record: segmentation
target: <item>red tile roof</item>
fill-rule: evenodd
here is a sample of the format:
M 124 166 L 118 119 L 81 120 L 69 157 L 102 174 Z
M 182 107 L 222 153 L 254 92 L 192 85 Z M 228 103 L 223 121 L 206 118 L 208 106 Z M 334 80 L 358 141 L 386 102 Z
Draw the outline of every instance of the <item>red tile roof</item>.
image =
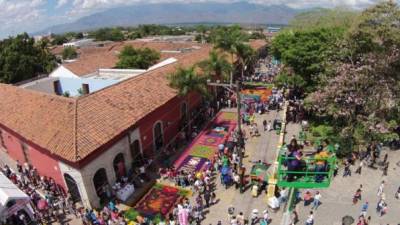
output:
M 34 143 L 69 162 L 78 162 L 129 128 L 150 113 L 163 105 L 177 95 L 177 91 L 168 85 L 167 75 L 174 72 L 178 66 L 187 67 L 207 58 L 212 46 L 201 44 L 201 48 L 186 53 L 176 54 L 177 62 L 162 67 L 145 73 L 76 99 L 57 96 L 29 90 L 5 84 L 0 84 L 0 124 L 8 128 Z
M 177 54 L 171 53 L 164 53 L 160 51 L 167 50 L 176 50 L 184 48 L 189 48 L 193 46 L 200 46 L 196 43 L 191 43 L 185 42 L 181 43 L 163 42 L 152 42 L 130 41 L 125 42 L 120 42 L 107 45 L 103 47 L 94 47 L 82 48 L 78 50 L 79 56 L 77 60 L 69 63 L 65 63 L 62 65 L 78 76 L 82 76 L 94 73 L 99 69 L 108 68 L 113 68 L 118 60 L 118 55 L 120 51 L 122 51 L 123 47 L 128 45 L 132 46 L 136 48 L 150 48 L 156 50 L 161 53 L 161 61 L 169 57 L 173 57 Z

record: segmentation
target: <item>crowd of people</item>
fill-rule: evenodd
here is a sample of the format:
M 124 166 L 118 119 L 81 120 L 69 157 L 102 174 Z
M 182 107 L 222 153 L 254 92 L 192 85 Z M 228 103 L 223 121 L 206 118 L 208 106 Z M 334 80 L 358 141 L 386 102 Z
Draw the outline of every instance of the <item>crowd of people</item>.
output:
M 165 168 L 161 168 L 159 172 L 161 176 L 161 178 L 175 184 L 175 185 L 191 189 L 196 197 L 193 206 L 187 199 L 182 203 L 177 204 L 171 218 L 178 220 L 177 213 L 181 210 L 187 210 L 189 221 L 194 221 L 199 225 L 204 215 L 203 210 L 208 207 L 217 202 L 215 191 L 216 185 L 214 181 L 217 176 L 219 176 L 221 184 L 227 188 L 231 186 L 239 187 L 243 181 L 240 176 L 240 174 L 245 172 L 239 168 L 239 154 L 243 154 L 244 148 L 244 143 L 239 141 L 239 135 L 237 130 L 234 131 L 232 131 L 228 139 L 225 143 L 221 143 L 218 147 L 218 151 L 211 160 L 207 161 L 203 169 L 199 171 L 193 170 L 189 171 L 183 170 L 177 170 L 173 167 Z
M 17 160 L 16 170 L 14 170 L 7 165 L 5 165 L 1 168 L 1 172 L 13 183 L 30 197 L 31 201 L 31 206 L 33 210 L 33 214 L 34 218 L 30 218 L 26 212 L 22 211 L 17 213 L 9 218 L 8 224 L 18 224 L 25 225 L 29 223 L 29 221 L 35 221 L 41 224 L 46 224 L 63 220 L 67 214 L 73 214 L 77 215 L 77 211 L 73 203 L 73 199 L 69 195 L 64 192 L 63 188 L 58 185 L 53 179 L 45 176 L 40 176 L 37 169 L 25 162 L 22 166 Z
M 256 82 L 272 83 L 274 79 L 280 71 L 281 69 L 281 64 L 279 64 L 276 60 L 272 60 L 272 57 L 268 56 L 265 58 L 259 59 L 259 60 L 256 64 L 255 69 L 255 73 L 249 76 L 245 76 L 245 81 Z

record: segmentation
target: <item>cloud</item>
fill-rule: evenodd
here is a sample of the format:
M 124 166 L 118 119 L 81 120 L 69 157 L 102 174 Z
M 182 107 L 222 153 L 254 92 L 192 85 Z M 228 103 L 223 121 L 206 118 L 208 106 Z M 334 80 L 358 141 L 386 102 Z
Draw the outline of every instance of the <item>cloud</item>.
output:
M 57 9 L 62 7 L 67 4 L 69 0 L 58 0 L 56 7 Z
M 11 1 L 5 0 L 0 0 L 0 7 L 1 11 L 0 16 L 0 35 L 4 34 L 7 35 L 17 33 L 24 31 L 29 28 L 29 26 L 38 22 L 43 12 L 40 8 L 47 3 L 45 0 L 15 0 Z

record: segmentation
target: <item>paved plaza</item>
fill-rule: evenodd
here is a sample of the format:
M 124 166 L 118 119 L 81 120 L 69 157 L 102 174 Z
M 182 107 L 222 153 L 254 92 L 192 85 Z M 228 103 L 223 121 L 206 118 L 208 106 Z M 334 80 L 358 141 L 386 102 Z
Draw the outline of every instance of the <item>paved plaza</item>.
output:
M 352 176 L 343 178 L 343 168 L 340 168 L 338 175 L 332 182 L 331 187 L 320 191 L 322 195 L 322 204 L 318 209 L 314 211 L 315 217 L 315 225 L 341 225 L 342 217 L 348 215 L 353 217 L 356 221 L 360 214 L 362 205 L 365 201 L 369 201 L 369 208 L 366 216 L 371 216 L 371 225 L 395 225 L 400 224 L 400 200 L 394 199 L 394 194 L 400 184 L 400 165 L 400 153 L 386 149 L 381 154 L 382 158 L 385 153 L 389 153 L 390 168 L 386 177 L 382 177 L 382 170 L 364 167 L 361 175 L 354 173 L 356 165 L 352 167 Z M 229 224 L 227 208 L 232 205 L 236 209 L 235 213 L 243 212 L 248 219 L 252 209 L 257 209 L 261 212 L 267 208 L 267 200 L 264 192 L 257 198 L 253 198 L 249 190 L 241 194 L 232 187 L 226 190 L 219 182 L 217 177 L 217 190 L 216 192 L 219 202 L 208 210 L 205 219 L 202 223 L 206 225 L 213 224 L 217 224 L 219 220 L 224 224 Z M 246 143 L 246 156 L 244 163 L 248 170 L 251 166 L 253 161 L 261 160 L 270 163 L 275 158 L 278 141 L 278 135 L 274 132 L 261 132 L 261 136 L 248 139 Z M 384 191 L 389 209 L 387 214 L 381 217 L 377 214 L 375 209 L 378 200 L 377 191 L 382 180 L 386 180 L 386 185 Z M 305 224 L 305 220 L 311 210 L 311 206 L 303 207 L 303 202 L 299 202 L 296 207 L 299 213 L 300 221 L 296 224 Z M 286 142 L 300 131 L 300 126 L 297 124 L 289 123 L 286 128 L 286 133 L 285 138 Z M 271 120 L 282 115 L 274 111 L 266 114 L 257 116 L 256 121 L 259 126 L 264 119 Z M 352 198 L 356 190 L 361 183 L 363 186 L 362 200 L 355 205 L 352 202 Z M 283 209 L 275 213 L 271 213 L 272 219 L 272 224 L 281 224 Z M 313 188 L 312 193 L 318 190 Z
M 211 224 L 216 225 L 220 221 L 224 224 L 230 224 L 228 218 L 228 206 L 235 206 L 235 215 L 242 211 L 247 219 L 253 209 L 258 209 L 261 215 L 263 210 L 267 209 L 267 199 L 264 191 L 256 198 L 252 197 L 249 188 L 242 194 L 233 187 L 226 189 L 219 183 L 219 176 L 216 181 L 217 187 L 216 194 L 219 201 L 216 205 L 210 207 L 207 212 L 206 217 L 202 224 L 208 225 Z M 246 154 L 243 160 L 244 165 L 246 168 L 247 175 L 253 163 L 259 160 L 269 163 L 272 163 L 276 155 L 276 151 L 279 137 L 274 131 L 264 132 L 262 126 L 262 120 L 272 121 L 276 118 L 281 118 L 282 112 L 271 111 L 271 112 L 261 115 L 256 116 L 256 122 L 259 128 L 261 136 L 258 137 L 248 138 L 246 142 Z M 282 216 L 281 212 L 279 210 L 276 214 L 271 212 L 272 220 L 272 224 L 278 224 Z M 244 128 L 248 134 L 248 129 L 245 125 Z
M 321 200 L 322 204 L 315 212 L 315 225 L 341 225 L 341 220 L 343 216 L 350 215 L 356 220 L 360 214 L 362 205 L 367 201 L 369 202 L 369 208 L 367 212 L 367 216 L 371 216 L 371 221 L 370 225 L 395 225 L 400 224 L 400 200 L 395 199 L 394 195 L 400 184 L 400 167 L 397 165 L 400 161 L 400 152 L 387 150 L 381 153 L 382 158 L 387 151 L 390 165 L 388 172 L 388 176 L 382 177 L 382 170 L 378 169 L 377 170 L 364 167 L 361 175 L 354 173 L 356 166 L 351 167 L 352 172 L 352 176 L 343 178 L 343 169 L 340 169 L 337 177 L 333 181 L 329 189 L 324 190 L 320 190 L 322 195 Z M 378 187 L 383 179 L 386 183 L 384 190 L 385 195 L 388 206 L 388 213 L 381 217 L 376 213 L 376 206 L 379 199 L 377 195 Z M 310 206 L 304 207 L 301 201 L 297 207 L 299 211 L 301 222 L 297 223 L 302 225 L 310 210 Z M 352 202 L 352 197 L 361 183 L 363 185 L 362 200 L 355 205 Z

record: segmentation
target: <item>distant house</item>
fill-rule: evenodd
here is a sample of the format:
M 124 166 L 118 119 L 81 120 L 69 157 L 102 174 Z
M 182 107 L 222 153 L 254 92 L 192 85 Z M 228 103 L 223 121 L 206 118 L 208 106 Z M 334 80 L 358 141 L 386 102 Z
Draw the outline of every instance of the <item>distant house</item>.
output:
M 267 32 L 270 33 L 276 33 L 280 31 L 281 29 L 281 27 L 267 27 Z
M 63 47 L 72 47 L 79 48 L 87 46 L 92 44 L 94 40 L 92 39 L 82 39 L 80 40 L 76 40 L 71 42 L 65 43 L 64 42 Z
M 49 77 L 19 86 L 0 84 L 0 160 L 7 158 L 29 163 L 36 168 L 41 175 L 53 178 L 55 182 L 69 192 L 74 200 L 82 202 L 86 207 L 99 207 L 101 198 L 106 190 L 119 178 L 136 166 L 144 159 L 152 159 L 163 151 L 175 138 L 182 127 L 191 125 L 191 115 L 196 113 L 202 101 L 202 97 L 194 92 L 184 97 L 177 96 L 177 91 L 169 86 L 167 75 L 174 72 L 179 67 L 187 67 L 207 58 L 213 46 L 205 44 L 164 42 L 132 42 L 115 43 L 102 47 L 84 48 L 80 49 L 79 57 L 75 61 L 61 65 Z M 132 70 L 114 70 L 118 53 L 126 44 L 139 48 L 148 47 L 161 52 L 161 61 L 146 71 Z M 68 98 L 60 96 L 66 87 L 81 88 L 81 93 Z M 263 46 L 263 42 L 253 42 L 252 47 L 258 48 Z

